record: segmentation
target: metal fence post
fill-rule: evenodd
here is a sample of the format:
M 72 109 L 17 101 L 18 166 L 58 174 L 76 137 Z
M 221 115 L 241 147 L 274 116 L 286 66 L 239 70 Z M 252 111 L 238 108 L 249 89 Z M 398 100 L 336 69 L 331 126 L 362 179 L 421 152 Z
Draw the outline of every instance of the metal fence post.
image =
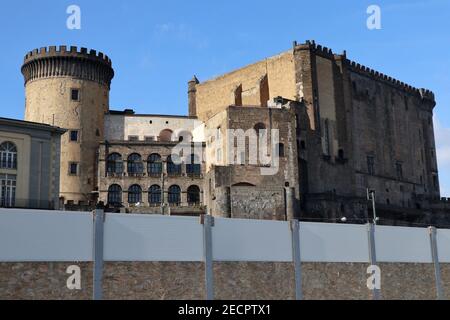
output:
M 214 225 L 214 218 L 210 215 L 201 215 L 201 222 L 203 225 L 203 250 L 204 256 L 205 278 L 206 300 L 214 300 L 214 288 L 213 265 L 212 237 L 212 228 Z
M 103 254 L 104 232 L 104 224 L 105 214 L 103 209 L 96 209 L 93 214 L 94 223 L 93 228 L 93 238 L 94 242 L 93 247 L 93 256 L 94 260 L 93 262 L 94 266 L 93 273 L 93 300 L 102 300 L 103 298 L 102 282 L 103 270 Z
M 369 223 L 368 226 L 368 235 L 369 255 L 369 261 L 372 266 L 377 266 L 376 250 L 375 239 L 375 224 Z M 374 288 L 373 291 L 373 299 L 376 300 L 380 300 L 381 296 L 380 291 L 380 289 Z
M 428 227 L 429 230 L 430 242 L 432 258 L 434 266 L 435 276 L 436 287 L 437 299 L 439 300 L 443 300 L 444 296 L 442 287 L 441 276 L 440 265 L 438 253 L 437 242 L 437 231 L 435 227 Z
M 290 223 L 291 230 L 292 248 L 292 254 L 294 266 L 295 278 L 295 288 L 296 300 L 303 300 L 302 283 L 302 274 L 301 263 L 300 246 L 299 225 L 300 225 L 298 220 L 291 220 Z

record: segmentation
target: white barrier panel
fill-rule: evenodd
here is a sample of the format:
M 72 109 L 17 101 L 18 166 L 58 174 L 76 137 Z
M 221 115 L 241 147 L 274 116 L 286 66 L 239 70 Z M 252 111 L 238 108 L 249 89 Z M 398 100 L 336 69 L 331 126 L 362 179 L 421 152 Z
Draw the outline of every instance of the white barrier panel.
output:
M 216 261 L 247 261 L 258 262 L 263 261 L 284 262 L 288 262 L 292 261 L 292 246 L 290 230 L 290 226 L 288 222 L 260 220 L 250 220 L 232 219 L 214 218 L 214 226 L 212 230 L 213 258 Z
M 12 209 L 0 209 L 0 261 L 9 262 L 35 262 L 52 261 L 57 262 L 88 261 L 92 261 L 93 225 L 92 213 L 88 213 L 47 211 Z
M 450 263 L 450 230 L 446 229 L 438 229 L 437 232 L 437 241 L 438 253 L 439 261 L 442 263 Z
M 375 231 L 375 237 L 377 261 L 379 262 L 416 263 L 432 263 L 432 259 L 429 232 L 427 228 L 396 227 L 388 226 L 376 226 Z
M 300 222 L 300 243 L 301 261 L 306 262 L 369 262 L 367 225 L 355 225 L 335 224 Z
M 198 218 L 192 217 L 174 217 L 154 215 L 118 214 L 106 214 L 104 234 L 104 261 L 203 261 L 203 229 Z

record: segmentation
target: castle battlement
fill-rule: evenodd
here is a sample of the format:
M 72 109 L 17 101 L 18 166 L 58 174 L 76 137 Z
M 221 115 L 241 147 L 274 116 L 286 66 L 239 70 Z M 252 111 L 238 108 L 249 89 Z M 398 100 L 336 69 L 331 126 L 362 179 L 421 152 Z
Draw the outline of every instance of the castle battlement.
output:
M 294 49 L 309 49 L 317 55 L 332 60 L 341 60 L 348 66 L 351 71 L 367 76 L 375 80 L 386 82 L 390 85 L 402 90 L 421 97 L 423 99 L 435 101 L 435 96 L 433 92 L 427 89 L 421 88 L 417 88 L 386 75 L 356 62 L 348 59 L 345 50 L 343 54 L 334 54 L 332 49 L 326 47 L 315 43 L 315 40 L 308 40 L 303 44 L 298 44 L 294 41 Z
M 114 76 L 114 72 L 111 59 L 106 55 L 95 50 L 84 48 L 78 48 L 72 45 L 69 50 L 67 46 L 51 46 L 49 47 L 43 47 L 29 52 L 24 58 L 24 63 L 22 67 L 22 73 L 24 76 L 25 84 L 30 81 L 54 77 L 68 77 L 98 82 L 99 84 L 110 86 L 111 81 Z
M 84 47 L 79 48 L 75 46 L 70 46 L 70 48 L 64 45 L 58 46 L 60 47 L 55 46 L 43 47 L 39 49 L 35 49 L 27 53 L 24 59 L 24 64 L 37 59 L 57 57 L 61 57 L 82 58 L 93 60 L 105 63 L 109 66 L 112 66 L 112 61 L 108 56 L 101 52 L 97 52 L 96 50 L 84 48 Z

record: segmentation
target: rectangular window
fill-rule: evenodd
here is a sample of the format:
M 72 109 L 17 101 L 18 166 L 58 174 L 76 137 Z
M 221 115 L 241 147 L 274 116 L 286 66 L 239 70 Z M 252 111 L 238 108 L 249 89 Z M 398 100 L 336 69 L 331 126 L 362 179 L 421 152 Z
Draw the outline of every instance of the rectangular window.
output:
M 79 134 L 80 133 L 76 130 L 71 130 L 70 133 L 70 141 L 73 142 L 78 142 Z
M 154 136 L 146 136 L 145 138 L 145 142 L 155 142 L 156 140 Z
M 139 141 L 139 137 L 137 136 L 130 136 L 129 135 L 128 140 L 134 142 Z
M 367 162 L 368 174 L 371 175 L 375 175 L 375 161 L 374 156 L 367 156 Z
M 69 174 L 72 175 L 78 175 L 78 163 L 72 162 L 69 165 Z
M 396 164 L 396 168 L 397 178 L 398 180 L 402 180 L 403 178 L 403 176 L 402 163 L 398 162 Z
M 0 175 L 0 207 L 13 207 L 15 206 L 16 196 L 16 175 Z
M 79 90 L 77 89 L 71 89 L 71 100 L 74 101 L 79 101 Z

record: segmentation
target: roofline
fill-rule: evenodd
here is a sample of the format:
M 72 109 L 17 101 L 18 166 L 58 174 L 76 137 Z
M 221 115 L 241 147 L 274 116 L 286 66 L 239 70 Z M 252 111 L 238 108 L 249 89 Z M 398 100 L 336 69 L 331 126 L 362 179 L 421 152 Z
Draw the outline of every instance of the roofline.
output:
M 32 128 L 46 131 L 59 133 L 62 134 L 66 133 L 69 130 L 62 128 L 42 123 L 33 122 L 22 120 L 17 119 L 7 118 L 0 117 L 0 124 L 14 125 L 24 127 Z
M 125 111 L 121 111 L 111 110 L 105 114 L 110 115 L 116 116 L 116 115 L 120 116 L 135 117 L 151 117 L 170 118 L 190 119 L 198 119 L 198 117 L 196 116 L 190 116 L 176 115 L 156 114 L 138 114 L 132 113 Z

